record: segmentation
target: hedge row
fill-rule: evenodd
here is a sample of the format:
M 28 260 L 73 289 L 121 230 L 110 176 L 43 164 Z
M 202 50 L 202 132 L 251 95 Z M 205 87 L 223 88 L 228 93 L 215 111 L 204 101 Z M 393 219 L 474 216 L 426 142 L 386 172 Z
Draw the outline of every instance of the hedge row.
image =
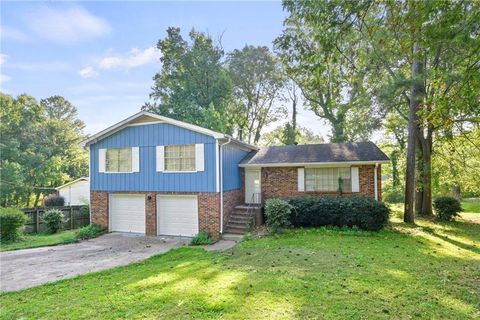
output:
M 296 227 L 314 227 L 331 225 L 336 226 L 346 226 L 351 227 L 356 226 L 364 230 L 376 231 L 381 229 L 388 223 L 390 211 L 388 207 L 383 203 L 370 198 L 322 197 L 310 196 L 290 199 L 289 203 L 295 208 L 291 211 L 289 219 L 292 225 Z

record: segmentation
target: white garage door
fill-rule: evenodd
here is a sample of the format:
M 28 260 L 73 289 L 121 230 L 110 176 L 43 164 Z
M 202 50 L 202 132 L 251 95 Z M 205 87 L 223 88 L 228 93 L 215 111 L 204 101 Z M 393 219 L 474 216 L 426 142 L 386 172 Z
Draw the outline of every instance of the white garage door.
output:
M 113 231 L 126 232 L 141 233 L 145 233 L 145 196 L 141 194 L 112 194 L 110 197 L 110 230 Z
M 196 235 L 198 232 L 198 203 L 197 196 L 167 196 L 159 195 L 157 198 L 157 207 L 158 227 L 157 234 L 162 235 L 186 236 L 190 237 Z

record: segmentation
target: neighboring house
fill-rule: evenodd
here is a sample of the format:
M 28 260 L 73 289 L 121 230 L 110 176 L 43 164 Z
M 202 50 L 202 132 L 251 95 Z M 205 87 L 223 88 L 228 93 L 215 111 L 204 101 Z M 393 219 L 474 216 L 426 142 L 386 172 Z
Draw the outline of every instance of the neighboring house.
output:
M 90 200 L 90 183 L 88 177 L 83 177 L 67 183 L 63 185 L 56 188 L 57 192 L 61 196 L 65 199 L 65 205 L 85 205 L 89 204 Z
M 381 199 L 380 164 L 388 162 L 388 158 L 373 143 L 329 144 L 274 147 L 259 149 L 224 134 L 176 120 L 142 111 L 91 137 L 83 143 L 90 149 L 90 168 L 91 210 L 92 222 L 104 226 L 110 231 L 134 232 L 152 235 L 169 235 L 192 236 L 201 231 L 209 232 L 216 239 L 229 227 L 227 231 L 242 231 L 246 229 L 245 203 L 260 205 L 264 199 L 274 197 L 288 197 L 311 194 L 338 194 L 338 183 L 341 176 L 344 195 L 363 195 Z

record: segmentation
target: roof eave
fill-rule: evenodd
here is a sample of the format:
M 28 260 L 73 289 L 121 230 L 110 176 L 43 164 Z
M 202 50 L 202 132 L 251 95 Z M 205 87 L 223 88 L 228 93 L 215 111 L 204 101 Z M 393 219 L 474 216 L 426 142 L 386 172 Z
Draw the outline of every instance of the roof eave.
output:
M 326 162 L 314 162 L 292 163 L 266 163 L 258 164 L 254 163 L 252 164 L 248 163 L 244 164 L 239 164 L 240 167 L 248 168 L 252 168 L 257 167 L 255 168 L 268 167 L 307 167 L 322 166 L 329 167 L 327 166 L 358 165 L 369 165 L 382 164 L 389 163 L 389 160 L 370 160 L 368 161 L 348 161 Z

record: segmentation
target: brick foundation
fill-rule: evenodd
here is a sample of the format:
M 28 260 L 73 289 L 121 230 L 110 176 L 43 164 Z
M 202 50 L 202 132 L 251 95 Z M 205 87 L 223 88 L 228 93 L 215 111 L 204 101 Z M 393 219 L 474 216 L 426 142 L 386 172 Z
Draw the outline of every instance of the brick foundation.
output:
M 244 192 L 240 189 L 233 189 L 235 190 L 231 190 L 224 192 L 223 200 L 224 204 L 224 226 L 228 222 L 231 214 L 236 206 L 244 203 Z
M 263 195 L 265 199 L 276 197 L 284 198 L 291 197 L 295 197 L 309 195 L 336 196 L 339 192 L 298 192 L 298 167 L 267 167 L 262 169 L 261 174 L 261 187 Z M 363 196 L 374 197 L 374 175 L 375 165 L 364 165 L 359 167 L 359 180 L 360 192 L 356 193 L 343 192 L 342 196 Z M 379 165 L 377 170 L 378 195 L 378 199 L 381 200 L 381 166 Z
M 128 194 L 136 193 L 137 194 L 145 194 L 145 204 L 146 234 L 154 236 L 157 234 L 157 207 L 156 203 L 157 195 L 198 195 L 199 230 L 209 232 L 213 239 L 218 239 L 220 235 L 220 198 L 219 193 L 167 193 L 145 192 L 116 192 L 115 194 L 123 193 Z M 108 207 L 109 199 L 109 192 L 91 191 L 90 205 L 92 216 L 92 222 L 108 229 L 109 225 Z

